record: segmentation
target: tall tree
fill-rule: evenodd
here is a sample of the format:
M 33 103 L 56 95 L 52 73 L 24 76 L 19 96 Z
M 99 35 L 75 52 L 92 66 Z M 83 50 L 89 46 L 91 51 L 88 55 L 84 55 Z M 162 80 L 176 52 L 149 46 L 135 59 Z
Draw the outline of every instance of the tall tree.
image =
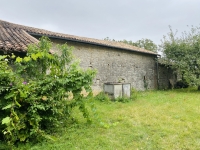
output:
M 132 45 L 138 47 L 148 50 L 155 52 L 157 52 L 157 46 L 153 41 L 149 39 L 144 39 L 143 37 L 143 39 L 136 41 L 136 42 L 124 40 L 120 41 L 121 42 Z
M 176 32 L 173 32 L 170 26 L 170 31 L 166 37 L 165 35 L 161 46 L 164 57 L 163 59 L 165 62 L 167 64 L 178 71 L 182 76 L 185 81 L 191 85 L 195 85 L 198 86 L 199 91 L 200 89 L 200 27 L 191 27 L 190 31 L 186 32 L 187 31 L 182 32 L 181 36 L 180 37 L 176 37 L 177 30 Z
M 149 39 L 144 39 L 144 38 L 140 40 L 139 40 L 134 43 L 135 46 L 149 50 L 155 52 L 157 52 L 157 46 L 153 41 Z

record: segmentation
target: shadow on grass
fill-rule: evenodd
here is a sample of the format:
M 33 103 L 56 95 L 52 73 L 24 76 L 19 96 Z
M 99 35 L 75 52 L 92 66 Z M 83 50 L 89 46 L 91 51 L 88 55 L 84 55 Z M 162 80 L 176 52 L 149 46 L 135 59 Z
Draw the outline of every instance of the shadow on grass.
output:
M 172 92 L 185 93 L 200 93 L 200 92 L 197 87 L 189 87 L 187 88 L 174 89 L 160 90 L 157 91 L 165 91 Z

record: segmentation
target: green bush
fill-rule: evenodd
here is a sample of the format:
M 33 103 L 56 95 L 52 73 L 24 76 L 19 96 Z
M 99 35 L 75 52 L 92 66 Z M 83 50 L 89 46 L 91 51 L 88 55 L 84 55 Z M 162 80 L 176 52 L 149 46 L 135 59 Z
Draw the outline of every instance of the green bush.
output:
M 113 101 L 125 103 L 130 101 L 132 100 L 128 97 L 122 96 L 124 97 L 119 97 L 114 99 Z
M 108 96 L 109 95 L 104 92 L 101 92 L 93 98 L 95 98 L 95 100 L 98 100 L 102 102 L 110 102 L 110 97 Z
M 74 107 L 78 107 L 83 114 L 84 117 L 90 120 L 88 112 L 85 106 L 85 102 L 82 98 L 81 92 L 83 87 L 87 91 L 91 91 L 90 86 L 95 75 L 95 71 L 90 69 L 86 70 L 81 69 L 78 62 L 74 61 L 73 62 L 72 49 L 65 44 L 59 47 L 61 53 L 60 55 L 51 53 L 52 44 L 48 38 L 42 37 L 38 45 L 29 45 L 26 56 L 22 58 L 14 55 L 8 56 L 0 56 L 0 121 L 1 119 L 0 128 L 0 140 L 6 140 L 9 144 L 13 144 L 17 142 L 22 142 L 30 140 L 39 140 L 45 137 L 45 138 L 54 139 L 46 133 L 50 128 L 60 125 L 61 120 L 70 118 L 71 113 Z M 73 99 L 69 100 L 69 92 L 73 94 Z
M 130 97 L 122 96 L 124 97 L 119 97 L 115 99 L 114 99 L 111 101 L 124 102 L 122 103 L 128 102 L 134 100 L 138 99 L 137 98 L 137 91 L 136 90 L 132 88 L 131 90 L 131 94 Z M 100 92 L 99 94 L 95 96 L 95 100 L 98 100 L 102 102 L 110 102 L 111 100 L 111 99 L 108 94 L 107 94 L 104 92 Z

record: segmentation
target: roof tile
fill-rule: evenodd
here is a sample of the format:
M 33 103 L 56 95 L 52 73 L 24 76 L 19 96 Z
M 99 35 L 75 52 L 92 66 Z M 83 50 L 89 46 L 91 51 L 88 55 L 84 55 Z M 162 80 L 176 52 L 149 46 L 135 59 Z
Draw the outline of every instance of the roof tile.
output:
M 18 51 L 18 52 L 22 51 L 22 52 L 26 51 L 28 45 L 34 43 L 38 43 L 39 41 L 31 35 L 38 35 L 51 37 L 69 40 L 78 42 L 82 42 L 90 44 L 98 45 L 115 48 L 126 50 L 133 51 L 155 55 L 159 55 L 157 53 L 147 50 L 130 45 L 120 42 L 102 40 L 84 37 L 82 37 L 66 34 L 59 33 L 53 32 L 47 30 L 30 27 L 16 24 L 0 20 L 0 49 L 2 49 L 5 51 Z

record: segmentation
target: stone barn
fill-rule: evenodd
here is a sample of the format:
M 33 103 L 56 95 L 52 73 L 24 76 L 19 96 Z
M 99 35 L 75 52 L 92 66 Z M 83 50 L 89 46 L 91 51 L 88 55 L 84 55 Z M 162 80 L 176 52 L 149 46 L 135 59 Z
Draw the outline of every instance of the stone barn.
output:
M 137 90 L 156 89 L 159 87 L 159 78 L 162 78 L 162 81 L 167 83 L 162 83 L 162 85 L 169 85 L 168 80 L 166 75 L 162 76 L 159 75 L 159 66 L 157 62 L 158 54 L 144 49 L 118 42 L 101 40 L 59 33 L 49 31 L 45 30 L 12 23 L 0 20 L 0 54 L 5 54 L 14 53 L 18 55 L 24 56 L 26 53 L 26 49 L 28 44 L 37 43 L 39 38 L 42 36 L 48 36 L 53 43 L 53 50 L 57 51 L 55 46 L 58 44 L 62 44 L 66 43 L 70 46 L 73 46 L 74 48 L 73 52 L 76 58 L 80 59 L 80 63 L 81 67 L 86 68 L 90 67 L 97 70 L 97 74 L 94 80 L 93 85 L 93 90 L 102 90 L 104 83 L 111 82 L 123 82 L 130 83 L 133 88 Z

